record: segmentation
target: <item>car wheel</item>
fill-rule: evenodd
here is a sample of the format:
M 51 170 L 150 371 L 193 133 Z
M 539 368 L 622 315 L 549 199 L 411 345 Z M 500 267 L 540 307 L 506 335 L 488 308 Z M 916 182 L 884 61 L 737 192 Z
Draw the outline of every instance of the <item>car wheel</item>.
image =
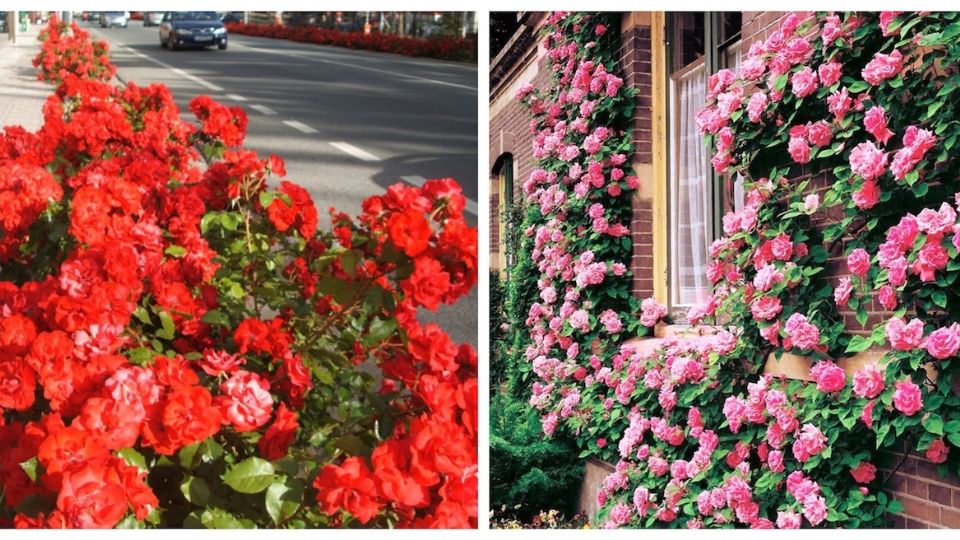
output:
M 218 49 L 221 50 L 226 50 L 228 46 L 228 44 L 226 43 L 222 43 L 218 45 Z

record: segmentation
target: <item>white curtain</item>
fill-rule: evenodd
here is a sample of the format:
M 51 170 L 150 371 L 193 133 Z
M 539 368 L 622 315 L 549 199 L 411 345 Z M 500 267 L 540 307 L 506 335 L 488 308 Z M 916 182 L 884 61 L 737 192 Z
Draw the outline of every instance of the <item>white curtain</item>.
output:
M 712 187 L 709 183 L 707 150 L 697 130 L 695 115 L 705 104 L 706 81 L 703 62 L 672 80 L 672 102 L 674 106 L 674 120 L 672 124 L 677 131 L 671 137 L 673 149 L 672 155 L 671 194 L 672 277 L 673 303 L 677 305 L 691 305 L 701 302 L 709 293 L 709 285 L 706 275 L 711 225 L 713 220 Z

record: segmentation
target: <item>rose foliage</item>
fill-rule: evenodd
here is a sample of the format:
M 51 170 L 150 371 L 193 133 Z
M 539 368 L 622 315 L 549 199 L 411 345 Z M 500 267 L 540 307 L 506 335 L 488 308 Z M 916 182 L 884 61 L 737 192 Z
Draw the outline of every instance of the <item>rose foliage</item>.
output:
M 617 463 L 597 495 L 604 526 L 799 528 L 877 526 L 900 505 L 882 492 L 886 479 L 877 466 L 880 452 L 919 451 L 945 473 L 958 471 L 960 399 L 955 391 L 960 363 L 960 301 L 955 283 L 960 274 L 956 144 L 960 131 L 956 121 L 960 24 L 958 13 L 887 13 L 789 14 L 767 39 L 751 44 L 737 71 L 721 70 L 707 81 L 707 103 L 696 119 L 719 173 L 740 173 L 746 180 L 745 206 L 723 217 L 723 236 L 711 245 L 708 272 L 713 294 L 688 314 L 693 323 L 712 323 L 700 337 L 643 348 L 621 342 L 638 324 L 654 323 L 661 312 L 650 300 L 636 315 L 608 312 L 601 297 L 619 297 L 603 268 L 587 272 L 594 259 L 582 254 L 609 244 L 609 196 L 617 177 L 605 165 L 619 149 L 604 135 L 610 116 L 589 116 L 589 112 L 629 110 L 607 86 L 615 49 L 602 45 L 607 23 L 581 14 L 557 13 L 550 17 L 545 40 L 555 79 L 547 97 L 520 90 L 535 115 L 537 168 L 525 186 L 529 204 L 540 210 L 544 223 L 534 230 L 543 301 L 531 313 L 527 354 L 537 375 L 531 404 L 542 410 L 547 434 L 561 426 L 578 436 L 584 453 Z M 807 382 L 763 374 L 768 358 L 780 359 L 785 352 L 812 359 Z M 841 259 L 846 278 L 826 278 L 823 273 L 830 257 Z M 872 348 L 880 359 L 851 365 L 847 358 Z
M 417 310 L 455 301 L 475 286 L 478 237 L 463 219 L 464 197 L 453 179 L 429 180 L 421 189 L 398 184 L 366 200 L 356 220 L 331 208 L 329 230 L 321 227 L 310 193 L 285 177 L 283 160 L 242 149 L 246 115 L 201 95 L 189 105 L 201 127 L 184 122 L 166 86 L 111 86 L 106 46 L 53 19 L 36 63 L 57 89 L 44 104 L 44 125 L 34 134 L 14 125 L 0 136 L 0 527 L 323 527 L 340 526 L 475 527 L 477 515 L 477 358 L 472 346 L 455 344 L 439 326 L 417 322 Z

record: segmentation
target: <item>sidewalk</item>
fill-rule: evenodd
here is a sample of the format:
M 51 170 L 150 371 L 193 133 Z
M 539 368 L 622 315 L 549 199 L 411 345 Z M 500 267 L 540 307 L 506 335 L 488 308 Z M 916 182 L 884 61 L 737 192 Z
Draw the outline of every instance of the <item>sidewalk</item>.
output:
M 40 43 L 37 39 L 40 30 L 40 26 L 32 26 L 27 33 L 18 33 L 16 44 L 8 42 L 7 34 L 0 34 L 0 127 L 11 125 L 20 125 L 29 130 L 34 131 L 39 129 L 43 122 L 42 108 L 46 99 L 52 92 L 52 87 L 36 78 L 36 71 L 31 62 L 40 49 Z

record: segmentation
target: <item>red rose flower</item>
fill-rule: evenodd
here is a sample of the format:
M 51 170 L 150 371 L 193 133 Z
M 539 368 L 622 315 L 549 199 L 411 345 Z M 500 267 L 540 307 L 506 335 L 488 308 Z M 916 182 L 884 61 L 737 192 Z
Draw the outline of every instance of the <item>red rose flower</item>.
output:
M 364 525 L 374 518 L 384 505 L 379 498 L 375 481 L 364 461 L 358 457 L 349 457 L 340 465 L 327 465 L 323 467 L 314 482 L 314 487 L 318 490 L 317 497 L 322 512 L 328 515 L 333 515 L 345 510 Z

